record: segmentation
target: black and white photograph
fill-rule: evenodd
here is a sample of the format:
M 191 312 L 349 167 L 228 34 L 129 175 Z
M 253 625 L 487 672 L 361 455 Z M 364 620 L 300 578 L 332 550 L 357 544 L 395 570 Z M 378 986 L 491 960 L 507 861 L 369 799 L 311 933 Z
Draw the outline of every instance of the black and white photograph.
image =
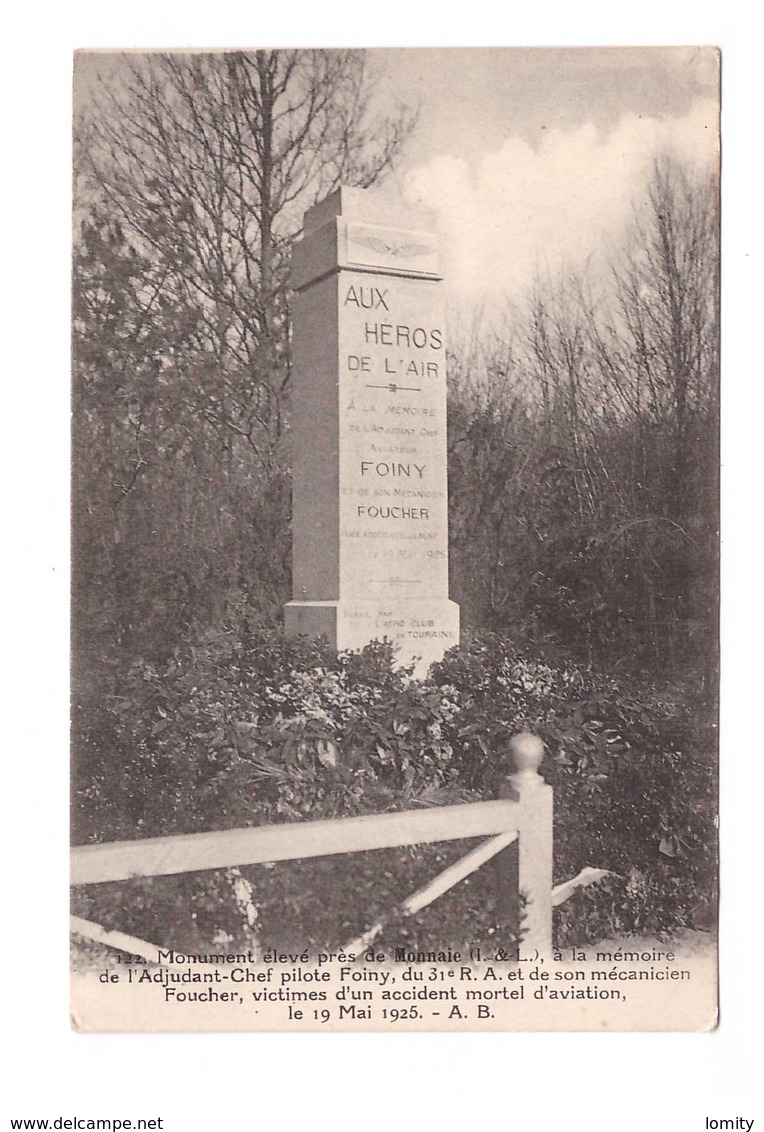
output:
M 75 1030 L 711 1030 L 717 1025 L 719 541 L 719 51 L 692 47 L 78 51 L 74 63 L 72 311 L 72 1024 Z

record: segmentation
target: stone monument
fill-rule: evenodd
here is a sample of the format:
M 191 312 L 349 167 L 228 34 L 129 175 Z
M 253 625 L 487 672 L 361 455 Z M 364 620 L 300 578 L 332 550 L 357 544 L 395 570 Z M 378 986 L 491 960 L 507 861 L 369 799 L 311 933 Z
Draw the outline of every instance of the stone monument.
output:
M 448 530 L 444 306 L 437 237 L 428 218 L 400 202 L 392 211 L 374 191 L 342 187 L 308 211 L 292 258 L 293 316 L 293 598 L 285 607 L 286 635 L 324 636 L 337 649 L 359 649 L 374 639 L 391 639 L 403 664 L 416 660 L 419 675 L 459 640 L 459 608 L 448 597 Z

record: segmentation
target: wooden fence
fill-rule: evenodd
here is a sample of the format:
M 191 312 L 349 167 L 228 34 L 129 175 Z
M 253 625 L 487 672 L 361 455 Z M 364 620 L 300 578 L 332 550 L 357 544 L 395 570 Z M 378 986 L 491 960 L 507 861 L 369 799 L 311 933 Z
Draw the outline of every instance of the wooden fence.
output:
M 553 792 L 538 772 L 543 756 L 543 742 L 530 733 L 519 733 L 508 743 L 514 771 L 507 780 L 507 797 L 498 800 L 339 819 L 284 824 L 74 847 L 71 856 L 71 882 L 73 886 L 265 863 L 477 837 L 489 838 L 395 908 L 395 914 L 414 914 L 506 848 L 517 841 L 516 867 L 498 872 L 506 889 L 504 895 L 508 912 L 521 892 L 525 901 L 521 957 L 532 958 L 552 954 L 552 907 L 566 898 L 577 885 L 590 883 L 605 874 L 600 870 L 585 870 L 579 877 L 553 890 L 552 875 L 553 825 Z M 72 932 L 156 960 L 156 947 L 73 916 Z M 384 917 L 344 948 L 357 954 L 379 934 L 390 917 Z

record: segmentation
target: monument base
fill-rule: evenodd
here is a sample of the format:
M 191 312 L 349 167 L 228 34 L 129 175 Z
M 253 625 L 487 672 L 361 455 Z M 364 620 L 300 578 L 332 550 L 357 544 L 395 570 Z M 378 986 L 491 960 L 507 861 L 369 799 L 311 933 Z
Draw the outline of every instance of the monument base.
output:
M 459 642 L 459 605 L 447 599 L 418 600 L 414 601 L 366 602 L 362 601 L 292 601 L 285 606 L 285 632 L 288 637 L 303 635 L 314 638 L 323 636 L 331 646 L 339 650 L 360 650 L 371 641 L 386 638 L 395 645 L 397 662 L 407 666 L 415 662 L 415 675 L 424 677 L 431 664 L 444 656 L 445 652 Z

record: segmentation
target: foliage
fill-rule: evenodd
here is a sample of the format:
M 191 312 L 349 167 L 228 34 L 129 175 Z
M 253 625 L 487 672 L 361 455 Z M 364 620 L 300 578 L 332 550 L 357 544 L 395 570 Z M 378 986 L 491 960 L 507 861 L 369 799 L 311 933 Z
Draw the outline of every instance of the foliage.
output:
M 558 917 L 558 941 L 579 942 L 613 931 L 663 932 L 704 922 L 712 910 L 715 853 L 713 744 L 708 723 L 688 705 L 596 676 L 576 665 L 558 669 L 518 654 L 500 638 L 486 636 L 448 654 L 424 682 L 393 666 L 388 644 L 371 645 L 361 654 L 336 654 L 316 642 L 282 640 L 279 631 L 258 630 L 240 642 L 229 636 L 180 650 L 163 666 L 141 661 L 114 675 L 111 689 L 83 689 L 75 703 L 75 840 L 86 842 L 385 811 L 497 796 L 508 771 L 505 750 L 510 734 L 527 726 L 547 742 L 546 778 L 555 786 L 555 877 L 559 883 L 588 865 L 610 869 L 615 876 L 565 907 Z M 466 849 L 460 843 L 241 870 L 252 889 L 260 941 L 342 945 Z M 221 874 L 104 885 L 78 894 L 78 906 L 101 921 L 163 944 L 186 947 L 245 938 L 250 930 L 232 893 L 232 878 Z M 508 911 L 502 905 L 491 865 L 410 922 L 397 924 L 397 941 L 457 944 L 511 938 Z
M 716 854 L 715 824 L 716 756 L 714 709 L 704 700 L 702 689 L 684 690 L 685 699 L 634 680 L 606 678 L 574 664 L 556 668 L 518 656 L 495 637 L 486 636 L 467 650 L 454 650 L 433 673 L 436 682 L 445 680 L 463 690 L 454 748 L 459 754 L 456 770 L 462 782 L 484 786 L 508 771 L 503 753 L 508 733 L 524 727 L 542 736 L 548 753 L 543 774 L 555 790 L 555 877 L 559 883 L 588 866 L 608 869 L 615 875 L 590 891 L 558 912 L 558 940 L 572 942 L 618 932 L 663 932 L 686 926 L 707 926 L 713 918 Z

